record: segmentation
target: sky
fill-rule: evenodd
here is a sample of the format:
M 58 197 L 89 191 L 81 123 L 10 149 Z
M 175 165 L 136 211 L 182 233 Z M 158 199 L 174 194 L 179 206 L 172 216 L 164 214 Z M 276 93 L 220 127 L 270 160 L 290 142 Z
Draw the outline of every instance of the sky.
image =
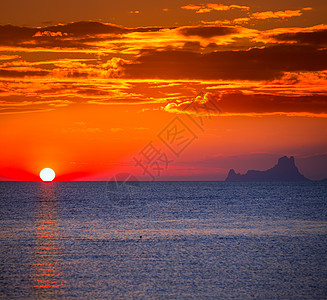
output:
M 230 168 L 242 173 L 249 169 L 265 170 L 273 166 L 282 155 L 293 156 L 300 171 L 313 181 L 327 178 L 327 28 L 326 20 L 327 4 L 325 0 L 263 1 L 196 1 L 174 0 L 164 1 L 46 0 L 13 0 L 0 2 L 0 180 L 39 180 L 39 171 L 48 166 L 56 171 L 56 180 L 107 180 L 121 173 L 134 175 L 138 180 L 224 180 Z

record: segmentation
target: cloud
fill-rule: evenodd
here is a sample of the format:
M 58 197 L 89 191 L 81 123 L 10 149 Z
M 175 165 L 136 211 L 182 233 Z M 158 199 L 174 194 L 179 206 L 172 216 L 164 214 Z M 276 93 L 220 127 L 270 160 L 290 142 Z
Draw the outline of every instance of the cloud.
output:
M 301 27 L 277 28 L 260 32 L 253 39 L 253 41 L 267 44 L 268 43 L 279 43 L 292 44 L 309 45 L 317 47 L 327 44 L 327 25 L 322 24 L 304 28 Z
M 68 33 L 63 33 L 59 31 L 55 32 L 44 30 L 46 31 L 39 31 L 34 34 L 33 37 L 39 37 L 44 36 L 49 37 L 64 36 L 68 36 Z
M 282 114 L 282 109 L 293 110 L 286 115 L 298 115 L 302 112 L 294 113 L 296 103 L 292 99 L 298 99 L 303 108 L 304 103 L 310 106 L 308 99 L 312 98 L 312 105 L 319 105 L 323 102 L 319 96 L 327 95 L 326 85 L 327 77 L 327 72 L 289 72 L 278 80 L 266 82 L 262 81 L 243 81 L 217 80 L 213 81 L 191 80 L 166 80 L 152 79 L 142 80 L 110 79 L 102 80 L 98 78 L 67 78 L 62 80 L 52 77 L 40 78 L 34 77 L 30 78 L 7 79 L 0 84 L 0 108 L 13 109 L 12 113 L 19 112 L 20 108 L 34 110 L 38 108 L 46 109 L 82 103 L 96 105 L 137 105 L 150 110 L 159 110 L 166 106 L 166 111 L 177 113 L 182 113 L 198 115 L 208 115 L 208 108 L 211 115 L 220 115 L 220 110 L 224 111 L 224 116 L 239 115 L 246 115 L 250 116 L 266 114 Z M 205 91 L 194 99 L 194 94 L 199 90 Z M 260 111 L 260 103 L 265 107 L 267 111 Z M 284 99 L 281 104 L 275 104 L 278 99 Z M 212 105 L 214 103 L 218 105 L 219 109 Z M 248 108 L 245 110 L 242 104 Z M 318 115 L 323 117 L 322 112 Z M 274 109 L 278 109 L 277 113 Z
M 203 7 L 204 6 L 199 5 L 187 4 L 189 5 L 182 6 L 181 8 L 186 10 L 190 10 L 201 11 L 202 13 Z M 205 5 L 204 8 L 206 8 Z
M 247 6 L 233 5 L 228 5 L 212 3 L 210 3 L 206 4 L 197 5 L 189 4 L 181 7 L 182 9 L 189 10 L 193 10 L 197 12 L 195 13 L 207 13 L 213 11 L 227 11 L 233 9 L 238 9 L 247 11 L 251 8 Z
M 36 28 L 23 27 L 8 25 L 0 25 L 0 46 L 8 46 L 22 48 L 67 48 L 90 49 L 96 49 L 100 47 L 102 41 L 120 40 L 124 34 L 135 32 L 155 32 L 160 30 L 162 28 L 156 27 L 146 27 L 126 28 L 121 26 L 105 23 L 86 21 L 82 21 L 80 22 L 75 22 L 44 27 L 42 29 Z
M 206 47 L 208 43 L 213 42 L 219 45 L 225 45 L 234 43 L 238 38 L 251 38 L 256 34 L 256 30 L 239 27 L 217 26 L 190 26 L 166 28 L 156 27 L 145 27 L 127 28 L 110 24 L 94 22 L 76 22 L 63 25 L 58 25 L 39 28 L 32 28 L 12 26 L 0 26 L 0 48 L 6 51 L 13 51 L 34 52 L 44 50 L 55 52 L 65 51 L 66 52 L 79 50 L 81 52 L 99 54 L 102 52 L 109 56 L 111 54 L 121 56 L 125 55 L 132 56 L 138 55 L 142 49 L 164 49 L 165 47 L 178 48 L 182 48 L 186 42 L 200 42 L 202 47 Z
M 283 18 L 281 19 L 293 17 L 300 16 L 302 15 L 302 11 L 300 10 L 286 10 L 284 11 L 278 11 L 272 12 L 274 11 L 268 11 L 253 13 L 251 16 L 251 18 L 255 19 L 259 19 L 264 20 L 264 19 Z
M 321 30 L 311 31 L 312 32 L 304 31 L 300 32 L 302 31 L 291 33 L 293 32 L 287 32 L 275 35 L 271 35 L 270 37 L 278 41 L 286 42 L 288 41 L 295 42 L 299 44 L 308 44 L 320 46 L 321 45 L 327 45 L 327 29 L 319 29 Z
M 250 21 L 260 20 L 279 19 L 287 19 L 289 18 L 302 16 L 303 12 L 306 11 L 312 10 L 312 8 L 310 7 L 306 7 L 304 8 L 295 10 L 275 11 L 267 11 L 251 13 L 251 14 L 248 12 L 246 17 L 239 17 L 235 19 L 230 20 L 226 19 L 225 20 L 207 21 L 203 21 L 204 24 L 217 24 L 225 25 L 242 24 L 247 23 Z
M 6 44 L 4 45 L 12 44 L 16 42 L 27 40 L 31 38 L 38 30 L 34 28 L 22 27 L 15 26 L 11 25 L 0 25 L 0 45 Z
M 209 38 L 219 36 L 229 35 L 232 34 L 237 33 L 240 31 L 238 29 L 234 27 L 220 26 L 192 26 L 190 27 L 183 27 L 179 29 L 179 31 L 182 35 L 187 36 L 198 36 L 204 38 Z
M 171 113 L 183 113 L 201 116 L 234 115 L 269 114 L 290 114 L 297 115 L 297 113 L 303 113 L 317 115 L 321 114 L 326 118 L 327 110 L 327 95 L 321 95 L 319 94 L 303 96 L 286 96 L 270 94 L 246 94 L 240 91 L 236 92 L 224 92 L 220 94 L 208 93 L 204 93 L 198 96 L 193 100 L 186 100 L 177 102 L 169 103 L 164 107 L 164 110 Z
M 0 61 L 13 60 L 19 58 L 19 56 L 17 55 L 0 55 Z
M 263 95 L 286 97 L 314 96 L 319 103 L 324 102 L 317 96 L 326 94 L 327 49 L 323 49 L 327 28 L 326 24 L 304 28 L 279 28 L 263 31 L 236 26 L 212 26 L 205 25 L 173 27 L 169 28 L 150 27 L 127 28 L 110 24 L 91 22 L 76 22 L 63 25 L 57 25 L 40 28 L 31 28 L 6 25 L 0 27 L 0 44 L 3 50 L 0 57 L 0 107 L 19 112 L 18 101 L 25 110 L 47 109 L 79 103 L 105 105 L 145 105 L 141 108 L 159 109 L 168 104 L 166 110 L 178 112 L 185 109 L 191 98 L 200 90 L 204 90 L 206 94 L 192 102 L 193 107 L 185 110 L 185 113 L 200 114 L 205 112 L 206 98 L 219 96 L 216 100 L 225 105 L 222 109 L 230 114 L 254 114 L 248 111 L 242 112 L 233 109 L 228 112 L 232 103 L 236 103 L 234 99 L 225 102 L 226 95 L 234 95 L 238 91 L 242 91 L 244 95 L 236 95 L 250 106 L 250 95 L 262 95 L 261 103 L 268 107 L 269 101 Z M 268 113 L 278 109 L 288 109 L 283 101 Z M 240 110 L 242 104 L 234 105 Z
M 270 19 L 279 19 L 279 18 L 283 19 L 288 18 L 301 16 L 303 13 L 303 11 L 308 11 L 313 9 L 310 7 L 306 7 L 301 9 L 295 10 L 275 11 L 268 11 L 252 13 L 250 17 L 252 19 L 257 19 L 261 20 Z
M 219 104 L 223 111 L 227 113 L 274 113 L 279 112 L 293 113 L 305 112 L 303 113 L 323 114 L 327 114 L 327 95 L 322 95 L 318 94 L 302 96 L 288 96 L 268 94 L 256 94 L 248 95 L 241 92 L 235 92 L 231 93 L 226 93 L 221 96 Z
M 243 17 L 234 19 L 233 20 L 228 22 L 228 24 L 232 23 L 233 24 L 240 24 L 249 22 L 251 19 L 250 17 Z
M 21 70 L 23 71 L 18 70 L 14 70 L 0 69 L 0 77 L 9 77 L 13 78 L 30 77 L 43 77 L 48 75 L 49 73 L 49 71 L 41 70 Z
M 111 58 L 113 59 L 107 61 L 106 63 L 102 64 L 102 68 L 108 71 L 108 77 L 113 78 L 119 78 L 123 76 L 124 74 L 124 65 L 128 63 L 128 61 L 121 58 L 115 57 Z
M 45 27 L 42 29 L 46 31 L 56 32 L 58 31 L 67 33 L 71 35 L 77 36 L 81 36 L 99 34 L 121 34 L 125 33 L 129 31 L 129 29 L 119 26 L 111 24 L 97 22 L 85 21 L 79 22 L 74 22 L 62 25 L 57 25 Z
M 191 115 L 202 116 L 214 116 L 221 115 L 222 111 L 218 104 L 220 97 L 212 93 L 202 93 L 192 100 L 182 101 L 177 102 L 173 103 L 168 103 L 164 108 L 165 111 L 175 113 L 182 113 Z
M 125 72 L 127 78 L 162 79 L 200 79 L 207 80 L 228 79 L 235 80 L 239 79 L 246 80 L 271 80 L 282 76 L 283 72 L 292 71 L 317 71 L 327 69 L 327 49 L 320 50 L 309 46 L 283 45 L 278 45 L 261 49 L 255 48 L 245 51 L 218 51 L 204 54 L 185 51 L 172 51 L 174 50 L 159 51 L 153 50 L 145 51 L 137 58 L 135 62 L 124 66 Z
M 9 25 L 0 25 L 0 46 L 5 46 L 21 48 L 39 48 L 37 47 L 52 48 L 58 47 L 65 48 L 91 48 L 91 46 L 72 38 L 72 32 L 69 32 L 69 28 L 68 26 L 67 31 L 63 30 L 59 30 L 57 27 L 63 28 L 64 25 L 60 25 L 48 27 L 46 27 L 41 30 L 38 28 L 21 27 Z
M 22 78 L 23 77 L 42 77 L 46 76 L 53 79 L 72 78 L 78 79 L 79 78 L 122 78 L 124 69 L 123 66 L 130 61 L 117 57 L 113 57 L 113 58 L 103 63 L 96 59 L 62 59 L 40 62 L 29 62 L 21 60 L 7 61 L 0 62 L 0 77 Z
M 213 3 L 209 3 L 208 5 L 207 3 L 207 7 L 213 10 L 220 11 L 224 11 L 232 9 L 238 9 L 247 11 L 251 8 L 249 6 L 231 5 L 226 5 Z

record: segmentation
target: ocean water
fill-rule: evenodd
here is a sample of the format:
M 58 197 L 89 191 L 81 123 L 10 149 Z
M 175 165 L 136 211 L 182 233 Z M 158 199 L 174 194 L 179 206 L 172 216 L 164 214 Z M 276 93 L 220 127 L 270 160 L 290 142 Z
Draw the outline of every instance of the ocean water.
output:
M 215 299 L 327 299 L 327 184 L 320 182 L 290 183 L 191 182 L 130 182 L 119 185 L 113 182 L 0 182 L 0 272 L 0 299 Z

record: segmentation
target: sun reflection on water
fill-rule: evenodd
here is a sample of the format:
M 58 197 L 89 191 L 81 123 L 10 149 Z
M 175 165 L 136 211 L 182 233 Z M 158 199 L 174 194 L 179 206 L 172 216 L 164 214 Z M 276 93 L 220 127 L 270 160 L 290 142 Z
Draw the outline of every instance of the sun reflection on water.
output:
M 55 183 L 49 184 L 42 184 L 40 188 L 40 200 L 37 202 L 36 213 L 35 227 L 36 233 L 35 256 L 33 280 L 34 279 L 34 290 L 36 298 L 46 298 L 50 299 L 56 297 L 63 285 L 59 259 L 60 255 L 59 231 L 57 211 L 57 201 L 55 193 Z

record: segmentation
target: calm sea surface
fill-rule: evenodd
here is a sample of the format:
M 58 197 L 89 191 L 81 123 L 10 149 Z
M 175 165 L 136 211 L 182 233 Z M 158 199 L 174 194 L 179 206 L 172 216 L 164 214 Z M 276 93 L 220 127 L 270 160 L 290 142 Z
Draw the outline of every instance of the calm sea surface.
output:
M 126 183 L 118 186 L 113 182 L 56 182 L 52 183 L 30 182 L 0 182 L 0 299 L 123 299 L 127 298 L 170 299 L 327 299 L 327 184 L 318 182 L 298 183 L 182 182 Z

